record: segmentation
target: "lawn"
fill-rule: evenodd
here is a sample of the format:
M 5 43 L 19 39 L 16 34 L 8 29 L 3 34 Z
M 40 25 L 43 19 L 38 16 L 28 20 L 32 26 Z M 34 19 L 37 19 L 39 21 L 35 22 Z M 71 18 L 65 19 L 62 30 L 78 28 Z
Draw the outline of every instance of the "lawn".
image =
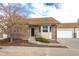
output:
M 57 42 L 51 41 L 52 45 L 49 45 L 49 43 L 47 44 L 46 42 L 46 45 L 41 45 L 43 44 L 39 45 L 41 44 L 36 44 L 29 42 L 26 40 L 19 39 L 13 40 L 12 44 L 11 42 L 10 44 L 9 39 L 4 39 L 6 40 L 0 40 L 0 46 L 21 46 L 34 47 L 45 47 L 58 48 L 68 48 L 65 46 L 63 46 Z M 54 44 L 53 46 L 53 43 L 59 44 L 60 45 L 56 45 Z

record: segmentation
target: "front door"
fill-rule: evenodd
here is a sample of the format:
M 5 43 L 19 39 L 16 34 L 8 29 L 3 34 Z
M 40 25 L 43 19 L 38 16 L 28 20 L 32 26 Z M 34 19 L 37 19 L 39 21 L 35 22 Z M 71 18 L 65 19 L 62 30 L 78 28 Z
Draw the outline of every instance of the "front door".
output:
M 31 28 L 31 36 L 33 37 L 35 34 L 35 32 L 34 28 Z

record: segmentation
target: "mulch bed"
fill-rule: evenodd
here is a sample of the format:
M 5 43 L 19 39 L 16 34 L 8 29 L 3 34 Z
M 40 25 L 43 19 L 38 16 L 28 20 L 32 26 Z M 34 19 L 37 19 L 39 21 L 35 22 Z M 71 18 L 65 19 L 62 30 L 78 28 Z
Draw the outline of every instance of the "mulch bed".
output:
M 17 39 L 12 41 L 14 42 L 10 43 L 9 39 L 3 39 L 5 40 L 0 40 L 0 46 L 19 46 L 27 44 L 29 42 L 26 40 Z
M 39 44 L 33 44 L 33 43 L 29 43 L 27 40 L 21 40 L 21 39 L 13 40 L 13 42 L 11 43 L 9 42 L 9 39 L 6 39 L 6 40 L 0 40 L 0 46 L 27 46 L 27 47 L 51 47 L 51 48 L 68 48 L 66 46 L 61 46 L 60 45 L 58 46 L 56 45 L 56 46 L 49 46 L 49 45 L 39 45 Z M 56 42 L 56 43 L 59 43 L 59 42 Z M 52 41 L 53 42 L 53 41 Z M 55 43 L 55 42 L 54 43 Z

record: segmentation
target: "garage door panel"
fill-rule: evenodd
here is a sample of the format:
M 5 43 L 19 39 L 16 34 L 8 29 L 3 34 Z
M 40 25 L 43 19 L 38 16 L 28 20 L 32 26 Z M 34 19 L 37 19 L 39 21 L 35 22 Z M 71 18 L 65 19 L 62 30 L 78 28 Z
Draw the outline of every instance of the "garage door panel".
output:
M 77 38 L 79 38 L 79 31 L 75 32 L 77 33 Z
M 57 31 L 57 38 L 72 38 L 72 31 Z

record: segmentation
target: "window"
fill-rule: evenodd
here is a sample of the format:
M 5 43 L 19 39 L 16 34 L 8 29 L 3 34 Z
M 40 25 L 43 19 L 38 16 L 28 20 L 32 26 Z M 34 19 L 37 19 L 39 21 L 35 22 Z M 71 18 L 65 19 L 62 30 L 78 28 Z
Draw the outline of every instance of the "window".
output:
M 39 28 L 39 32 L 41 32 L 41 25 Z
M 43 26 L 43 32 L 48 32 L 48 26 Z

